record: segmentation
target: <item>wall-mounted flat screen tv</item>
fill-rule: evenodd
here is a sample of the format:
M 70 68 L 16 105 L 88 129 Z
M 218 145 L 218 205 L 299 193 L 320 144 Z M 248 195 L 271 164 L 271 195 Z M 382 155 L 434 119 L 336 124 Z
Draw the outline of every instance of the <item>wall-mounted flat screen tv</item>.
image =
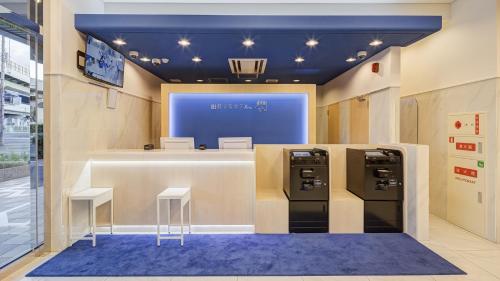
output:
M 109 84 L 120 87 L 123 87 L 125 57 L 122 54 L 115 50 L 105 43 L 89 35 L 87 37 L 84 74 L 88 77 Z

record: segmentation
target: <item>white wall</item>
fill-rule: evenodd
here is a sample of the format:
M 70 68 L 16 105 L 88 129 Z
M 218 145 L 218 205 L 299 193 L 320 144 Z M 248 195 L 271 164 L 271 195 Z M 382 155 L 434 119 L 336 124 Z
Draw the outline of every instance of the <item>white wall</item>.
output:
M 322 86 L 318 86 L 320 94 L 318 101 L 318 105 L 322 106 L 335 103 L 353 98 L 358 96 L 365 95 L 383 90 L 384 89 L 395 87 L 400 87 L 400 48 L 396 47 L 391 47 L 379 53 L 362 63 L 344 73 Z M 379 73 L 372 73 L 372 63 L 380 63 L 380 69 Z
M 408 47 L 402 49 L 401 62 L 401 96 L 416 94 L 491 78 L 498 77 L 500 64 L 498 48 L 498 24 L 497 13 L 498 9 L 497 0 L 457 0 L 451 6 L 451 16 L 444 25 L 442 30 Z
M 107 86 L 103 86 L 84 77 L 76 67 L 75 59 L 77 50 L 84 50 L 85 39 L 74 27 L 74 13 L 101 13 L 105 10 L 101 0 L 84 1 L 76 0 L 52 0 L 44 2 L 44 55 L 45 59 L 44 70 L 44 89 L 47 109 L 44 113 L 45 127 L 45 200 L 45 245 L 50 251 L 62 250 L 66 245 L 68 222 L 67 196 L 78 189 L 89 187 L 90 182 L 87 161 L 91 152 L 95 150 L 118 148 L 141 148 L 143 144 L 150 143 L 154 134 L 152 127 L 152 115 L 156 104 L 151 99 L 160 100 L 160 86 L 163 81 L 130 62 L 126 62 L 125 69 L 124 86 L 120 91 L 117 109 L 108 109 L 106 105 Z M 87 207 L 76 203 L 74 213 L 74 225 L 77 230 L 85 230 L 87 223 Z
M 352 99 L 359 96 L 369 95 L 369 143 L 375 144 L 384 143 L 397 143 L 399 140 L 399 133 L 400 63 L 400 48 L 396 47 L 391 47 L 377 54 L 366 61 L 349 70 L 326 84 L 319 87 L 318 105 L 325 106 L 336 103 L 347 104 L 342 102 Z M 372 63 L 380 63 L 380 69 L 379 73 L 372 73 Z M 341 123 L 341 132 L 348 130 L 348 124 Z M 324 118 L 320 120 L 328 120 Z
M 500 204 L 499 168 L 497 164 L 499 157 L 498 145 L 500 145 L 498 137 L 499 119 L 498 108 L 500 89 L 500 11 L 500 0 L 457 0 L 451 4 L 450 16 L 442 30 L 408 47 L 402 49 L 401 62 L 401 94 L 409 102 L 412 98 L 418 108 L 418 132 L 413 132 L 416 128 L 402 128 L 404 135 L 418 135 L 418 144 L 430 144 L 430 165 L 431 169 L 430 190 L 430 209 L 432 213 L 446 219 L 447 187 L 447 117 L 448 113 L 484 111 L 488 113 L 488 137 L 489 165 L 487 173 L 487 197 L 484 201 L 487 208 L 486 219 L 488 223 L 487 239 L 500 241 L 500 208 L 496 207 Z M 405 107 L 406 112 L 402 112 L 405 116 L 410 114 L 411 108 Z

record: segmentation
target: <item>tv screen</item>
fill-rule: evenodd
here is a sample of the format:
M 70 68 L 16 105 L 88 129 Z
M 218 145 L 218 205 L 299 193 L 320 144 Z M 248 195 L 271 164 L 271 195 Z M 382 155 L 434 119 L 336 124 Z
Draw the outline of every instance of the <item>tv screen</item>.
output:
M 85 75 L 96 80 L 120 87 L 123 87 L 124 65 L 125 60 L 124 56 L 103 42 L 89 35 L 87 39 L 85 61 L 85 67 L 84 71 Z

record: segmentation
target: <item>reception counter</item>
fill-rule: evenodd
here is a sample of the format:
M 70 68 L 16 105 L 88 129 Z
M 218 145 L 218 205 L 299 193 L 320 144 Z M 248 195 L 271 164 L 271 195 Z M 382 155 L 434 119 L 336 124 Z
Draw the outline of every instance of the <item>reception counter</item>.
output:
M 149 151 L 139 150 L 111 150 L 92 153 L 91 166 L 91 185 L 96 186 L 112 186 L 114 190 L 114 206 L 115 212 L 114 219 L 118 231 L 133 232 L 149 231 L 156 222 L 156 195 L 168 187 L 191 187 L 192 205 L 192 221 L 195 231 L 201 232 L 205 231 L 252 232 L 254 223 L 255 172 L 254 150 L 153 150 Z M 178 223 L 179 208 L 176 202 L 172 206 L 172 215 L 173 223 Z M 107 220 L 103 216 L 100 220 Z
M 278 145 L 256 145 L 254 150 L 154 150 L 150 151 L 138 150 L 115 150 L 94 152 L 89 162 L 90 185 L 95 186 L 109 186 L 114 188 L 115 231 L 120 232 L 154 232 L 156 221 L 156 195 L 168 187 L 191 187 L 193 232 L 246 233 L 288 233 L 288 200 L 283 192 L 283 148 L 321 148 L 329 151 L 330 187 L 329 214 L 329 233 L 363 233 L 363 200 L 346 190 L 346 148 L 375 148 L 380 147 L 397 149 L 403 152 L 404 166 L 404 231 L 418 240 L 427 240 L 428 233 L 428 146 L 399 144 L 391 145 L 337 145 L 333 144 L 321 145 Z M 179 223 L 179 207 L 175 202 L 172 206 L 173 224 Z M 106 211 L 98 212 L 98 222 L 105 224 L 108 220 Z

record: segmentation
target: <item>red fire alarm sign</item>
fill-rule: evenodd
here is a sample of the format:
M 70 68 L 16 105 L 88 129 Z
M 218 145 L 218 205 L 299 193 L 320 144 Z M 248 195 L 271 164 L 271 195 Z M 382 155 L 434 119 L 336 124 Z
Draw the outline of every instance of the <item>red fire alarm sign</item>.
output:
M 378 73 L 379 71 L 380 64 L 378 63 L 372 63 L 372 72 L 374 73 Z

